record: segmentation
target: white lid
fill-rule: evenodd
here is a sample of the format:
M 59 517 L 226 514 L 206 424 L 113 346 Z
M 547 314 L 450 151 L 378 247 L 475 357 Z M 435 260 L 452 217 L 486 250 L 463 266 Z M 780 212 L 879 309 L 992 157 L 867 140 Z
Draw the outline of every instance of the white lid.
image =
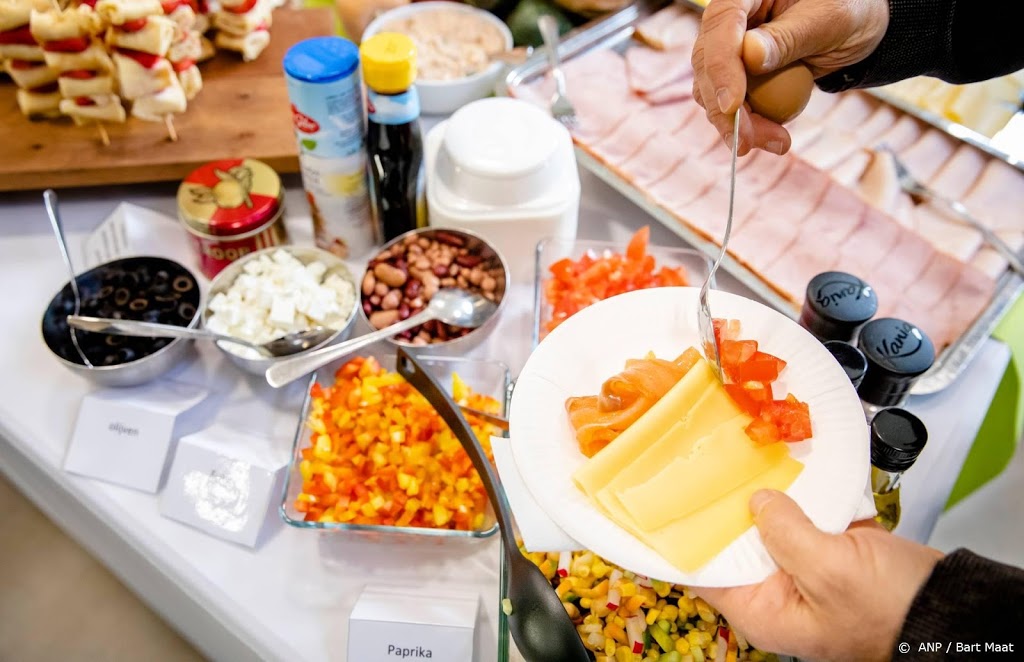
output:
M 511 98 L 488 98 L 466 105 L 433 130 L 440 138 L 428 135 L 428 142 L 440 141 L 435 158 L 429 160 L 433 171 L 429 176 L 449 195 L 457 199 L 456 206 L 481 206 L 487 208 L 529 206 L 553 195 L 559 198 L 557 189 L 568 175 L 578 181 L 571 140 L 567 130 L 543 111 L 528 103 Z M 568 170 L 566 156 L 573 162 Z M 543 206 L 550 206 L 550 198 Z

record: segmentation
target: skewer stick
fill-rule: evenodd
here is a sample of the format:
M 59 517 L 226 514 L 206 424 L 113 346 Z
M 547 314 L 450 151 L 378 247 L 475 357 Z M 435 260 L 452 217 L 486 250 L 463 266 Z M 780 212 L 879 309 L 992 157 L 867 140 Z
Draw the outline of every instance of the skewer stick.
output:
M 109 147 L 111 143 L 107 130 L 102 122 L 97 121 L 96 125 L 102 142 L 105 147 Z
M 170 113 L 164 116 L 165 120 L 165 126 L 169 137 L 171 141 L 175 142 L 179 139 L 173 122 L 173 117 Z

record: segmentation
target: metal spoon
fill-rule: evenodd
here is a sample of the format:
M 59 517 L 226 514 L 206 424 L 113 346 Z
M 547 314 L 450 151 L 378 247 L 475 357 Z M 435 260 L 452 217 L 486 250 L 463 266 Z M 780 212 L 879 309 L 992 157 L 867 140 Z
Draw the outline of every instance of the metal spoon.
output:
M 78 315 L 81 308 L 81 298 L 77 283 L 76 276 L 67 247 L 59 211 L 57 193 L 52 189 L 47 189 L 43 194 L 44 203 L 65 264 L 70 276 L 70 284 L 75 303 L 74 314 Z M 79 344 L 75 330 L 73 328 L 69 330 L 72 343 L 83 362 L 85 366 L 90 368 L 94 367 L 87 357 Z
M 272 358 L 291 355 L 317 345 L 336 333 L 336 329 L 319 326 L 291 333 L 263 344 L 254 343 L 234 337 L 205 330 L 188 328 L 171 325 L 131 320 L 123 320 L 72 315 L 67 318 L 71 327 L 92 332 L 141 337 L 162 337 L 211 340 L 228 342 L 255 350 L 266 358 Z
M 450 325 L 467 328 L 477 328 L 495 312 L 497 305 L 480 295 L 454 288 L 448 288 L 437 291 L 422 311 L 390 326 L 349 341 L 314 351 L 302 356 L 282 361 L 270 367 L 265 374 L 268 382 L 274 389 L 283 386 L 335 360 L 382 339 L 391 337 L 435 319 Z
M 739 142 L 740 110 L 735 113 L 732 140 L 731 173 L 727 222 L 719 253 L 701 288 L 699 296 L 698 325 L 701 341 L 705 356 L 715 371 L 719 381 L 724 380 L 718 346 L 714 334 L 713 322 L 708 299 L 710 289 L 714 281 L 714 275 L 726 254 L 728 242 L 731 234 L 733 221 L 736 178 L 736 171 L 737 151 Z
M 481 478 L 496 515 L 508 563 L 508 597 L 512 605 L 512 611 L 508 618 L 510 633 L 524 659 L 534 662 L 588 662 L 590 657 L 558 596 L 538 567 L 522 554 L 515 538 L 511 511 L 495 470 L 456 404 L 433 377 L 405 349 L 399 348 L 396 359 L 397 371 L 426 398 L 447 423 L 468 454 Z

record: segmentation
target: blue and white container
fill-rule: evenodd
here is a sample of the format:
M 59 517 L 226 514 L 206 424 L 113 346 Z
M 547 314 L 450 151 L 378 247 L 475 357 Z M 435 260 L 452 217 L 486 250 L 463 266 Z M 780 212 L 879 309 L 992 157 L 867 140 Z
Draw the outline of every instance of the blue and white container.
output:
M 303 182 L 311 209 L 317 246 L 344 258 L 366 255 L 376 242 L 375 229 L 371 217 L 367 189 L 363 105 L 359 69 L 359 51 L 353 43 L 340 37 L 316 37 L 299 42 L 289 49 L 284 58 L 284 67 L 296 136 Z

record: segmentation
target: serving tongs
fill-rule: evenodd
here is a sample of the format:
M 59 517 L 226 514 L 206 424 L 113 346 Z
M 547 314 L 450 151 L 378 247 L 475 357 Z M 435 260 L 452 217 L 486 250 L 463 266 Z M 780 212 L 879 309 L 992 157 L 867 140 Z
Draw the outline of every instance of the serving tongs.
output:
M 522 554 L 515 538 L 511 511 L 495 470 L 457 404 L 411 354 L 399 347 L 396 357 L 397 371 L 426 398 L 446 422 L 471 459 L 486 490 L 500 527 L 500 533 L 508 563 L 508 598 L 513 606 L 508 618 L 510 632 L 517 647 L 528 662 L 589 662 L 590 657 L 560 599 L 538 567 Z
M 878 150 L 891 156 L 900 186 L 915 202 L 928 201 L 934 201 L 944 206 L 955 214 L 959 218 L 981 234 L 985 242 L 1005 258 L 1011 269 L 1024 277 L 1024 265 L 1019 255 L 994 232 L 971 214 L 967 207 L 958 201 L 947 198 L 936 192 L 917 180 L 889 146 L 884 144 L 879 146 Z

